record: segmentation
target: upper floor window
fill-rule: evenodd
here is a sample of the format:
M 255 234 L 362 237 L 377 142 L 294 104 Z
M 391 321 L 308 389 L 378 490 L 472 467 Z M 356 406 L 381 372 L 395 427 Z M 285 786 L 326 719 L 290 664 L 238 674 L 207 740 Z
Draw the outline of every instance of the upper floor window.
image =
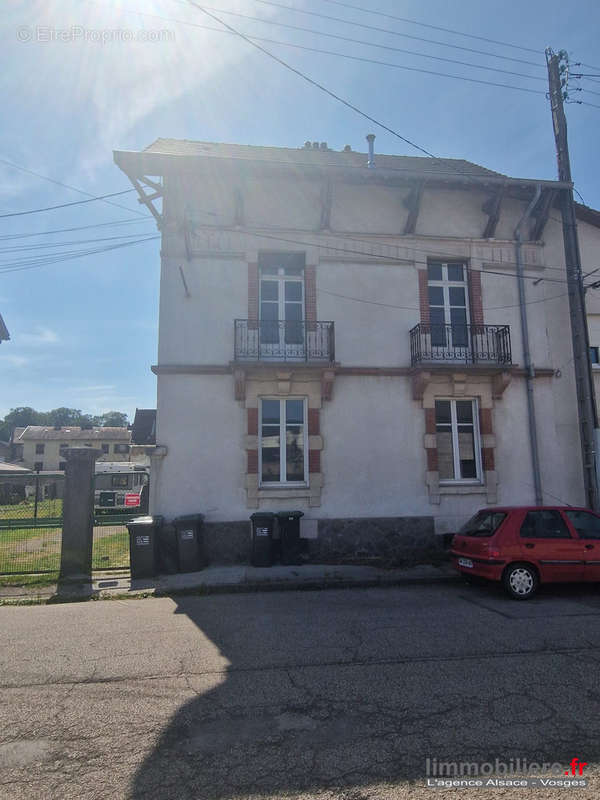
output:
M 303 253 L 261 253 L 259 259 L 260 278 L 259 295 L 261 355 L 268 355 L 271 349 L 274 354 L 304 346 L 304 266 L 305 258 Z
M 259 468 L 262 485 L 306 484 L 308 480 L 307 469 L 307 449 L 306 402 L 305 398 L 262 398 L 260 402 L 260 463 Z
M 468 295 L 467 271 L 465 262 L 436 262 L 428 262 L 428 293 L 431 330 L 431 343 L 433 347 L 467 348 L 469 343 L 468 332 L 469 310 Z
M 441 399 L 435 401 L 435 414 L 439 477 L 441 481 L 468 481 L 481 480 L 482 471 L 477 420 L 477 402 L 473 399 Z
M 129 452 L 129 445 L 127 444 L 115 444 L 114 447 L 114 453 L 117 454 L 125 454 Z
M 109 445 L 104 443 L 102 444 L 101 445 L 102 453 L 104 454 L 108 454 L 109 452 Z
M 39 472 L 43 470 L 43 462 L 39 461 L 36 461 L 34 464 L 34 470 L 37 472 Z
M 44 454 L 45 449 L 45 445 L 43 443 L 41 444 L 36 444 L 35 449 L 35 453 L 36 455 L 40 455 Z
M 589 349 L 590 362 L 596 365 L 600 363 L 599 353 L 600 349 L 598 346 L 590 346 Z

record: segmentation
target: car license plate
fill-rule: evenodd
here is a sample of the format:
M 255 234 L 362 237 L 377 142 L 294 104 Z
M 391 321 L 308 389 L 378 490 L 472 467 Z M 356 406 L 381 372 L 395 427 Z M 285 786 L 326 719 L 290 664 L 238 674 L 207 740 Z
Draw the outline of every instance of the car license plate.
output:
M 468 568 L 472 568 L 473 564 L 472 560 L 464 558 L 459 558 L 458 561 L 458 565 L 462 567 Z

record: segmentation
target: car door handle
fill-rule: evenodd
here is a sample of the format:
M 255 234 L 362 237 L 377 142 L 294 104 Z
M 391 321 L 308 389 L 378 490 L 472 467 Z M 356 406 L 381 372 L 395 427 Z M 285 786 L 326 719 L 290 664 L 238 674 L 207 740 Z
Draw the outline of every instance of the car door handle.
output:
M 585 547 L 586 550 L 590 550 L 594 548 L 594 545 L 592 544 L 586 544 Z
M 531 549 L 535 547 L 534 543 L 526 543 L 525 546 L 526 548 Z

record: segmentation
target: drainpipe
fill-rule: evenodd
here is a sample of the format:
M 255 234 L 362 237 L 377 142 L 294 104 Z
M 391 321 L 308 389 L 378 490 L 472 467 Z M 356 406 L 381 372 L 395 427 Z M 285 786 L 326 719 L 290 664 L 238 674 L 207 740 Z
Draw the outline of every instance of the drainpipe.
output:
M 538 447 L 533 384 L 535 373 L 530 354 L 528 327 L 525 293 L 525 286 L 521 247 L 522 247 L 522 229 L 529 219 L 534 208 L 538 201 L 541 194 L 541 187 L 538 183 L 533 198 L 518 223 L 514 233 L 515 241 L 515 251 L 518 282 L 518 286 L 524 366 L 526 373 L 526 383 L 529 430 L 536 504 L 543 505 L 543 497 Z

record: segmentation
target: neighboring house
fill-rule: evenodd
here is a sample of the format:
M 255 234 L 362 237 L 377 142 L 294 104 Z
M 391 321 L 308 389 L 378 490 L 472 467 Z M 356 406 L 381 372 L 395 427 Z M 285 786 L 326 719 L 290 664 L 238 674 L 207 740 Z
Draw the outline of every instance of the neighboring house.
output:
M 131 440 L 130 461 L 151 467 L 151 458 L 156 449 L 156 409 L 136 409 L 134 420 L 131 426 Z
M 168 518 L 201 510 L 211 522 L 232 523 L 260 510 L 302 509 L 310 535 L 344 538 L 347 518 L 362 518 L 351 530 L 363 533 L 434 516 L 438 532 L 451 530 L 483 505 L 535 503 L 532 428 L 535 424 L 543 502 L 581 504 L 585 502 L 560 213 L 556 207 L 558 182 L 509 178 L 466 161 L 377 155 L 369 168 L 367 154 L 309 146 L 297 150 L 159 139 L 143 152 L 115 152 L 115 161 L 132 181 L 154 215 L 162 233 L 158 364 L 157 453 L 153 466 L 151 510 Z M 600 263 L 600 214 L 579 207 L 579 231 L 585 270 Z M 516 271 L 516 229 L 520 222 L 532 370 L 526 370 Z M 527 375 L 533 391 L 535 423 L 528 411 Z
M 131 441 L 132 445 L 156 445 L 156 409 L 136 409 L 134 420 L 131 429 Z
M 97 427 L 83 428 L 76 426 L 31 426 L 15 428 L 11 440 L 13 460 L 37 471 L 51 471 L 64 470 L 65 464 L 66 450 L 70 447 L 88 446 L 100 450 L 102 454 L 98 460 L 105 461 L 129 461 L 129 456 L 131 435 L 129 429 L 122 427 Z
M 4 340 L 10 340 L 10 335 L 2 317 L 0 313 L 0 344 Z

